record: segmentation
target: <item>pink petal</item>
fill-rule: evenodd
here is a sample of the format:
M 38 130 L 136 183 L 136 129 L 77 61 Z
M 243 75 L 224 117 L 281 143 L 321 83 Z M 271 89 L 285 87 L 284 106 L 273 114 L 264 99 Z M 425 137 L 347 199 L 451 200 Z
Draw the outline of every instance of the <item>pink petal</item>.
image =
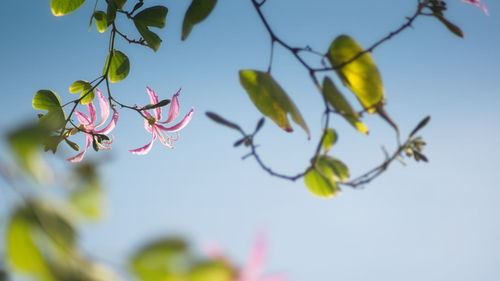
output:
M 101 121 L 97 124 L 96 123 L 95 127 L 98 127 L 104 124 L 107 120 L 109 116 L 110 111 L 109 108 L 109 104 L 108 102 L 100 90 L 96 88 L 96 91 L 98 95 L 99 104 L 100 108 Z
M 158 127 L 162 130 L 169 132 L 175 132 L 179 131 L 185 127 L 191 120 L 194 113 L 194 108 L 192 108 L 186 115 L 182 121 L 175 125 L 170 127 L 165 127 L 161 125 L 157 124 L 155 125 Z
M 88 134 L 85 133 L 86 139 L 86 146 L 83 151 L 73 157 L 65 159 L 70 162 L 80 162 L 83 158 L 90 145 L 92 142 L 92 135 Z
M 242 270 L 240 275 L 240 279 L 245 280 L 257 280 L 262 271 L 264 264 L 267 251 L 267 242 L 266 238 L 264 234 L 260 234 L 257 238 L 251 251 L 247 261 L 246 266 Z
M 286 281 L 288 278 L 286 276 L 282 275 L 271 275 L 273 276 L 268 276 L 260 279 L 259 281 Z
M 179 89 L 173 96 L 171 102 L 167 118 L 167 120 L 161 123 L 165 124 L 171 122 L 178 116 L 180 107 L 179 104 L 178 97 L 180 94 L 181 89 Z
M 482 9 L 485 14 L 488 15 L 489 15 L 489 13 L 488 9 L 484 4 L 479 1 L 481 0 L 462 0 L 462 2 L 468 3 L 476 6 Z
M 150 97 L 150 100 L 151 104 L 157 104 L 159 101 L 158 97 L 152 89 L 148 87 L 146 87 L 146 89 Z M 156 117 L 156 120 L 160 120 L 161 119 L 162 111 L 160 107 L 154 109 Z
M 163 134 L 156 125 L 152 127 L 158 137 L 160 141 L 163 145 L 168 147 L 170 148 L 174 148 L 171 143 L 172 143 L 172 140 L 170 136 L 166 136 L 166 138 Z
M 90 114 L 90 124 L 93 124 L 96 120 L 96 111 L 94 106 L 92 102 L 88 104 L 87 103 L 87 108 Z
M 77 118 L 80 123 L 81 124 L 86 125 L 90 125 L 91 123 L 91 121 L 89 117 L 84 113 L 80 111 L 75 110 L 75 114 L 77 115 Z
M 107 134 L 112 131 L 115 128 L 119 115 L 117 110 L 113 109 L 113 116 L 111 122 L 104 128 L 100 130 L 93 130 L 94 133 L 101 134 Z
M 151 149 L 154 142 L 156 138 L 156 135 L 153 131 L 152 135 L 152 139 L 151 142 L 142 147 L 137 149 L 130 150 L 128 151 L 134 154 L 140 155 L 144 155 L 148 153 Z

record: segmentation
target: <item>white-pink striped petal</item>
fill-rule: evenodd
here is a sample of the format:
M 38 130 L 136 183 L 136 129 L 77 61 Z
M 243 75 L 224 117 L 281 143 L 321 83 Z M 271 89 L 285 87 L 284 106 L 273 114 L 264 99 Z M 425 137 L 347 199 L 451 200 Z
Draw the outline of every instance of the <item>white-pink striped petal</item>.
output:
M 84 113 L 80 111 L 76 110 L 75 109 L 75 113 L 77 116 L 78 121 L 82 124 L 86 126 L 90 125 L 91 123 L 90 118 Z
M 83 151 L 73 157 L 65 159 L 70 162 L 80 162 L 83 158 L 90 145 L 92 142 L 92 135 L 88 134 L 85 133 L 86 139 L 86 145 Z
M 180 109 L 180 107 L 178 97 L 180 94 L 181 89 L 179 89 L 173 96 L 171 100 L 169 111 L 167 116 L 167 120 L 160 123 L 166 124 L 171 122 L 176 119 L 179 113 Z
M 98 95 L 99 104 L 100 110 L 101 120 L 97 125 L 96 123 L 95 127 L 98 127 L 104 124 L 107 120 L 109 116 L 110 111 L 109 108 L 109 104 L 107 100 L 105 98 L 103 94 L 100 90 L 96 88 L 96 91 Z
M 147 144 L 142 147 L 136 149 L 130 150 L 128 151 L 134 154 L 140 155 L 144 155 L 148 153 L 151 149 L 153 144 L 156 139 L 156 134 L 154 131 L 152 134 L 152 138 L 151 142 Z
M 118 111 L 117 112 L 114 108 L 113 111 L 113 116 L 109 124 L 104 128 L 100 130 L 93 130 L 94 133 L 101 134 L 107 134 L 111 132 L 115 127 L 119 116 Z
M 169 132 L 175 132 L 179 131 L 185 127 L 191 120 L 194 113 L 194 108 L 191 108 L 191 109 L 186 115 L 181 122 L 177 123 L 177 124 L 170 127 L 165 127 L 159 124 L 156 124 L 160 129 Z
M 152 89 L 148 87 L 146 87 L 147 93 L 149 94 L 150 98 L 151 105 L 152 104 L 157 104 L 159 101 L 158 97 Z M 160 120 L 162 117 L 162 111 L 161 107 L 158 107 L 154 109 L 156 117 L 156 120 Z

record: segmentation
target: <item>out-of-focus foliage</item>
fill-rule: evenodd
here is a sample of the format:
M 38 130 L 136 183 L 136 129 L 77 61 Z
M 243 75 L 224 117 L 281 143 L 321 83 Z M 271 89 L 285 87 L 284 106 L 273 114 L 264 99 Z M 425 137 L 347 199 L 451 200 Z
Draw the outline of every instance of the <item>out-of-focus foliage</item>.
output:
M 310 132 L 298 109 L 291 99 L 269 73 L 251 70 L 240 70 L 240 81 L 252 101 L 262 114 L 272 119 L 279 127 L 288 132 L 292 132 L 293 130 L 288 119 L 287 114 L 291 115 L 293 121 L 303 128 L 309 136 Z
M 185 14 L 183 23 L 182 27 L 182 31 L 181 40 L 185 40 L 189 35 L 193 27 L 204 20 L 209 16 L 216 4 L 218 0 L 192 0 L 192 2 Z

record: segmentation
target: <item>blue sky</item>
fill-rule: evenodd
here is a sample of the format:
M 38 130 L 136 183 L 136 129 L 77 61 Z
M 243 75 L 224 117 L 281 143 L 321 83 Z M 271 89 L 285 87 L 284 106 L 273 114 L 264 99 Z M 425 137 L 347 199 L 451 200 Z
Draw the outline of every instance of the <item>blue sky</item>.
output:
M 174 151 L 157 144 L 147 156 L 130 155 L 127 150 L 144 145 L 150 138 L 137 114 L 123 110 L 117 127 L 112 152 L 88 153 L 87 159 L 112 158 L 103 165 L 107 204 L 105 220 L 84 226 L 82 236 L 84 248 L 115 265 L 122 264 L 133 250 L 149 239 L 163 235 L 180 234 L 186 236 L 199 248 L 207 241 L 218 241 L 234 260 L 243 261 L 256 233 L 265 228 L 270 240 L 270 252 L 266 270 L 285 272 L 293 281 L 422 280 L 499 280 L 500 274 L 499 173 L 500 71 L 500 2 L 483 0 L 490 10 L 490 16 L 485 16 L 479 8 L 454 0 L 449 0 L 447 17 L 464 29 L 465 39 L 455 37 L 433 18 L 419 18 L 411 29 L 379 47 L 374 54 L 386 87 L 387 109 L 406 134 L 426 115 L 432 115 L 432 122 L 422 132 L 428 144 L 426 154 L 430 159 L 430 164 L 417 164 L 410 160 L 405 167 L 397 163 L 385 174 L 362 190 L 344 190 L 341 196 L 327 200 L 312 197 L 301 181 L 294 183 L 267 176 L 252 159 L 240 160 L 247 151 L 231 147 L 239 135 L 210 121 L 204 115 L 205 110 L 214 111 L 250 130 L 260 117 L 239 83 L 237 73 L 241 69 L 266 69 L 269 55 L 269 39 L 249 1 L 221 0 L 208 20 L 195 28 L 186 42 L 179 41 L 181 22 L 189 1 L 146 1 L 146 5 L 163 4 L 169 8 L 166 29 L 159 31 L 164 41 L 158 53 L 120 41 L 116 48 L 128 53 L 132 66 L 129 78 L 112 86 L 114 95 L 127 104 L 148 103 L 145 87 L 151 86 L 161 98 L 169 98 L 179 87 L 183 89 L 180 99 L 182 115 L 193 105 L 196 109 L 194 120 L 182 132 Z M 1 20 L 0 69 L 4 107 L 0 130 L 4 132 L 22 120 L 30 120 L 36 117 L 30 101 L 38 89 L 53 89 L 66 101 L 72 98 L 67 92 L 68 85 L 79 79 L 91 80 L 99 74 L 106 56 L 107 36 L 86 28 L 93 3 L 89 1 L 77 12 L 58 19 L 51 15 L 48 1 L 6 1 L 3 5 L 4 14 Z M 336 35 L 349 34 L 366 47 L 404 22 L 404 17 L 412 14 L 416 1 L 328 1 L 268 0 L 263 10 L 277 33 L 290 44 L 300 46 L 308 44 L 324 52 Z M 311 142 L 299 128 L 292 134 L 283 133 L 269 120 L 257 138 L 262 156 L 275 169 L 293 174 L 304 169 L 315 147 L 321 122 L 321 100 L 302 68 L 284 50 L 276 48 L 273 74 L 297 104 L 313 133 Z M 393 132 L 380 118 L 371 116 L 365 120 L 371 130 L 370 137 L 362 136 L 337 117 L 331 122 L 341 137 L 331 153 L 348 164 L 354 176 L 383 160 L 382 145 L 393 148 Z M 72 156 L 72 151 L 62 150 L 58 158 Z

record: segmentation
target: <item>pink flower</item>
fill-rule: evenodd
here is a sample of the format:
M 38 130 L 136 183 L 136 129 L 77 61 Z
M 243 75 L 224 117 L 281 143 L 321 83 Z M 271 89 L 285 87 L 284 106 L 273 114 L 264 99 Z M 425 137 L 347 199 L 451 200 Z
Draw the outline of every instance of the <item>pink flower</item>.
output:
M 96 129 L 105 123 L 109 116 L 110 111 L 108 102 L 105 98 L 100 90 L 96 89 L 98 96 L 100 110 L 101 120 L 99 123 L 95 124 L 96 118 L 96 111 L 94 106 L 92 102 L 86 105 L 89 112 L 90 116 L 82 112 L 76 110 L 75 113 L 80 124 L 80 129 L 85 130 L 86 145 L 83 151 L 73 157 L 66 159 L 67 161 L 74 162 L 80 162 L 83 158 L 86 152 L 96 137 L 91 134 L 96 134 L 105 135 L 111 132 L 114 128 L 118 119 L 118 113 L 113 107 L 113 116 L 110 122 L 107 126 L 102 129 Z M 110 149 L 109 145 L 113 142 L 110 140 L 104 140 L 100 142 L 97 142 L 99 149 Z
M 151 142 L 137 149 L 129 150 L 131 153 L 141 155 L 147 154 L 151 149 L 157 137 L 162 144 L 172 149 L 173 147 L 172 143 L 178 139 L 178 132 L 186 126 L 190 121 L 194 113 L 194 108 L 192 108 L 180 122 L 170 127 L 166 127 L 160 124 L 171 123 L 179 114 L 179 110 L 180 108 L 178 98 L 180 90 L 173 95 L 166 121 L 160 121 L 162 117 L 162 111 L 161 107 L 153 108 L 154 116 L 149 111 L 145 110 L 143 112 L 147 119 L 144 119 L 145 130 L 152 134 Z M 148 87 L 146 89 L 149 95 L 151 104 L 156 104 L 160 102 L 154 91 Z M 169 133 L 176 133 L 175 137 L 168 134 Z
M 285 276 L 280 274 L 276 274 L 263 277 L 262 274 L 263 269 L 266 258 L 267 250 L 267 240 L 264 234 L 260 234 L 257 238 L 251 251 L 246 262 L 245 266 L 238 271 L 234 280 L 232 281 L 284 281 L 288 279 Z M 213 258 L 222 260 L 226 260 L 224 256 L 216 246 L 211 245 L 208 250 L 209 256 Z
M 488 9 L 485 5 L 480 2 L 480 0 L 460 0 L 463 2 L 467 3 L 472 4 L 482 9 L 486 15 L 489 15 Z

